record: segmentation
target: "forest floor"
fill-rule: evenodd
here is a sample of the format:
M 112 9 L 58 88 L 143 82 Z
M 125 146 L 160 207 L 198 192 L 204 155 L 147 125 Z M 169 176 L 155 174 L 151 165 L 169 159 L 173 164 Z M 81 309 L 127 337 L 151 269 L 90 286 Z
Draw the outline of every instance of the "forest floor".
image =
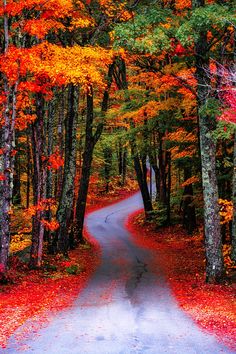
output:
M 203 234 L 202 230 L 198 231 L 195 235 L 189 237 L 180 224 L 171 227 L 157 228 L 154 223 L 145 223 L 142 211 L 138 211 L 131 215 L 128 220 L 126 225 L 138 245 L 149 249 L 156 253 L 157 267 L 161 264 L 166 275 L 172 290 L 180 306 L 196 323 L 209 332 L 217 336 L 219 340 L 234 350 L 236 350 L 236 282 L 235 275 L 236 267 L 230 262 L 229 253 L 229 247 L 224 246 L 224 250 L 225 262 L 227 266 L 227 271 L 231 278 L 230 280 L 220 285 L 212 285 L 204 283 L 205 275 Z M 234 274 L 234 279 L 231 275 Z
M 85 286 L 100 263 L 100 248 L 96 241 L 90 238 L 89 234 L 85 231 L 87 243 L 69 252 L 69 259 L 65 259 L 62 255 L 55 256 L 49 255 L 45 252 L 43 258 L 43 266 L 41 270 L 30 270 L 27 265 L 26 261 L 29 255 L 25 250 L 29 250 L 30 242 L 30 234 L 31 220 L 21 208 L 16 211 L 12 221 L 13 229 L 16 233 L 12 238 L 11 247 L 11 268 L 9 272 L 9 283 L 0 287 L 0 347 L 6 347 L 8 339 L 15 331 L 29 319 L 34 320 L 29 322 L 28 332 L 32 331 L 32 326 L 35 326 L 35 332 L 41 325 L 43 326 L 49 319 L 48 313 L 54 313 L 63 309 L 71 306 L 74 300 Z M 96 179 L 91 185 L 87 209 L 87 214 L 93 211 L 114 203 L 130 196 L 137 190 L 137 186 L 131 179 L 125 188 L 120 187 L 115 183 L 108 194 L 98 193 Z M 25 259 L 22 262 L 22 257 L 18 257 L 17 252 L 22 251 Z M 22 333 L 21 336 L 27 336 L 27 333 Z M 40 323 L 36 320 L 40 317 Z

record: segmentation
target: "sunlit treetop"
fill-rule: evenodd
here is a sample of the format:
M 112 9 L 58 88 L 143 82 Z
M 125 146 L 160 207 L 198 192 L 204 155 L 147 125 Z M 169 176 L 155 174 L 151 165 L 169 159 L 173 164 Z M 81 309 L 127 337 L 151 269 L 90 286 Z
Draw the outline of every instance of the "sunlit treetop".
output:
M 115 17 L 120 21 L 126 21 L 132 18 L 133 15 L 132 12 L 127 10 L 127 1 L 123 1 L 105 0 L 99 0 L 99 1 L 101 8 L 107 16 L 111 18 Z
M 79 84 L 82 88 L 86 88 L 91 85 L 95 85 L 102 88 L 105 84 L 104 74 L 107 70 L 107 67 L 112 61 L 114 53 L 111 51 L 96 47 L 82 47 L 77 45 L 72 47 L 68 47 L 64 48 L 59 46 L 47 43 L 43 43 L 40 45 L 36 46 L 27 52 L 29 66 L 31 72 L 36 77 L 39 75 L 45 75 L 51 83 L 53 85 L 57 86 L 66 85 L 70 83 Z
M 94 25 L 94 21 L 88 13 L 84 4 L 82 1 L 60 0 L 50 0 L 46 1 L 40 0 L 27 0 L 19 1 L 9 0 L 5 8 L 1 5 L 0 12 L 0 16 L 6 14 L 11 21 L 11 27 L 12 35 L 17 35 L 21 37 L 26 33 L 39 39 L 43 39 L 50 31 L 56 32 L 63 29 L 72 30 L 77 27 L 82 28 L 92 26 Z
M 95 47 L 82 47 L 77 45 L 72 47 L 66 47 L 66 48 L 51 44 L 47 42 L 44 42 L 27 49 L 10 46 L 7 53 L 0 56 L 0 70 L 8 79 L 9 84 L 13 85 L 19 80 L 18 91 L 40 92 L 50 97 L 51 88 L 55 86 L 59 87 L 68 85 L 70 82 L 78 85 L 86 90 L 91 84 L 99 88 L 104 88 L 106 84 L 105 75 L 108 66 L 112 61 L 114 55 L 113 51 Z

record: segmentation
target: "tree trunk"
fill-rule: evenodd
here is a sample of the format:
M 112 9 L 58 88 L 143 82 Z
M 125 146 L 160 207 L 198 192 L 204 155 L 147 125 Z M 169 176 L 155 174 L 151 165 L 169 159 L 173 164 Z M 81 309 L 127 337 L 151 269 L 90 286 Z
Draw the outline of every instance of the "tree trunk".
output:
M 48 104 L 48 112 L 47 117 L 45 117 L 45 134 L 47 138 L 46 145 L 46 154 L 48 158 L 53 152 L 53 139 L 54 107 L 54 103 L 55 102 L 51 101 Z M 53 198 L 53 177 L 52 170 L 47 168 L 46 173 L 46 199 L 49 200 Z M 44 233 L 44 240 L 48 242 L 52 241 L 51 240 L 51 230 L 45 228 Z M 45 211 L 44 215 L 44 219 L 48 221 L 51 221 L 52 215 L 50 208 Z
M 146 156 L 146 155 L 143 156 L 139 154 L 137 146 L 135 139 L 135 137 L 132 137 L 130 141 L 131 147 L 131 152 L 134 163 L 134 167 L 136 174 L 138 183 L 142 197 L 144 208 L 145 213 L 145 217 L 147 220 L 151 218 L 151 213 L 153 210 L 152 203 L 150 195 L 148 188 L 147 177 Z
M 167 158 L 167 168 L 168 170 L 167 175 L 168 179 L 167 192 L 167 203 L 166 220 L 166 225 L 170 225 L 171 221 L 171 202 L 170 204 L 171 198 L 171 154 L 169 151 L 165 154 L 167 155 L 166 160 Z
M 30 195 L 31 177 L 31 149 L 29 135 L 29 131 L 27 130 L 27 164 L 27 183 L 26 200 L 26 207 L 28 210 L 30 203 Z
M 58 208 L 57 213 L 57 219 L 60 225 L 60 227 L 57 233 L 56 240 L 58 243 L 57 247 L 58 251 L 67 255 L 69 244 L 69 232 L 71 220 L 71 217 L 73 213 L 74 187 L 74 183 L 76 171 L 76 137 L 78 114 L 78 88 L 71 84 L 70 83 L 68 91 L 68 111 L 67 116 L 65 122 L 65 160 L 63 180 L 62 187 L 62 191 Z
M 156 139 L 156 132 L 154 131 L 152 135 L 152 141 L 151 145 L 152 147 L 149 153 L 149 159 L 152 170 L 153 169 L 155 176 L 156 198 L 156 201 L 158 201 L 160 197 L 160 173 L 158 164 L 157 151 L 158 149 Z
M 112 148 L 108 146 L 105 146 L 103 150 L 104 158 L 104 169 L 105 187 L 105 192 L 108 193 L 109 191 L 109 187 L 111 174 L 112 164 L 112 154 L 113 156 Z
M 233 211 L 232 229 L 232 233 L 231 240 L 232 238 L 231 255 L 231 259 L 234 261 L 236 261 L 236 130 L 235 128 L 234 139 L 234 147 L 233 166 L 233 183 L 232 187 L 233 189 L 232 193 Z
M 162 205 L 166 207 L 167 203 L 167 195 L 166 176 L 166 161 L 165 156 L 166 158 L 166 153 L 163 148 L 163 145 L 162 134 L 159 133 L 159 152 L 158 156 L 159 162 L 159 200 Z
M 39 206 L 45 198 L 45 185 L 46 173 L 45 169 L 43 165 L 42 157 L 44 154 L 44 139 L 43 141 L 44 133 L 44 100 L 42 94 L 38 93 L 36 97 L 36 113 L 37 117 L 36 121 L 32 125 L 32 139 L 33 161 L 33 188 L 34 206 Z M 43 216 L 43 212 L 39 209 L 33 217 L 32 232 L 32 243 L 31 247 L 29 267 L 33 269 L 41 267 L 42 259 L 43 242 L 44 232 L 44 226 L 41 220 Z
M 18 79 L 13 87 L 11 87 L 9 85 L 7 77 L 3 76 L 4 89 L 4 93 L 6 96 L 6 100 L 3 111 L 3 118 L 0 146 L 3 149 L 3 153 L 0 157 L 0 211 L 0 274 L 1 280 L 4 280 L 7 269 L 9 252 L 10 236 L 10 212 L 12 199 L 13 183 L 13 170 L 14 166 L 12 152 L 14 148 L 15 138 L 16 101 L 16 97 L 18 85 Z M 4 52 L 7 53 L 9 44 L 8 18 L 5 12 L 4 17 Z M 3 4 L 4 10 L 6 7 L 6 0 L 4 0 Z
M 123 147 L 121 142 L 120 139 L 117 146 L 118 152 L 117 150 L 118 166 L 118 171 L 120 178 L 120 182 L 121 186 L 124 186 L 126 178 L 127 168 L 127 146 Z
M 63 124 L 64 120 L 65 102 L 64 93 L 63 91 L 59 97 L 60 99 L 60 108 L 58 117 L 57 130 L 57 138 L 59 149 L 60 156 L 63 157 L 64 147 L 64 143 Z M 59 168 L 56 173 L 55 186 L 55 196 L 56 198 L 60 198 L 62 190 L 63 176 L 63 166 L 59 167 Z
M 212 133 L 215 128 L 215 124 L 204 112 L 204 106 L 208 99 L 210 81 L 208 76 L 209 68 L 209 58 L 207 36 L 207 32 L 201 32 L 195 43 L 196 63 L 197 94 L 198 98 L 199 122 L 200 144 L 201 152 L 202 178 L 204 205 L 205 242 L 206 252 L 206 281 L 210 283 L 216 283 L 223 277 L 224 271 L 222 252 L 222 245 L 220 227 L 219 209 L 218 202 L 218 188 L 216 174 L 216 163 L 215 158 L 216 148 Z M 204 6 L 204 0 L 193 0 L 193 8 Z
M 14 205 L 20 205 L 21 203 L 21 179 L 21 175 L 20 173 L 21 169 L 19 155 L 17 140 L 17 136 L 16 139 L 16 148 L 17 152 L 15 156 L 14 167 L 14 173 L 13 177 L 14 181 L 13 186 L 13 190 L 12 194 L 13 194 L 12 200 Z
M 104 125 L 105 115 L 108 108 L 109 96 L 109 92 L 112 82 L 112 78 L 114 67 L 114 63 L 109 66 L 107 81 L 107 87 L 104 93 L 101 108 L 103 115 L 101 122 L 98 125 L 94 134 L 93 133 L 94 110 L 93 103 L 93 89 L 90 85 L 90 90 L 87 94 L 87 110 L 86 119 L 85 138 L 85 142 L 82 167 L 80 184 L 79 189 L 78 197 L 76 205 L 76 231 L 79 242 L 84 242 L 83 236 L 83 232 L 85 213 L 88 192 L 92 161 L 94 148 L 100 137 L 102 133 Z
M 95 147 L 95 142 L 93 134 L 93 122 L 94 118 L 93 107 L 93 91 L 91 86 L 91 91 L 87 95 L 87 106 L 86 125 L 85 138 L 85 142 L 82 167 L 80 184 L 76 208 L 76 227 L 77 237 L 80 242 L 83 242 L 83 230 L 85 213 L 89 182 L 93 155 L 94 145 Z
M 181 205 L 182 203 L 183 219 L 183 227 L 187 230 L 188 234 L 192 234 L 196 227 L 196 218 L 195 207 L 193 201 L 194 200 L 193 195 L 193 188 L 192 184 L 189 184 L 184 187 L 184 190 Z M 184 170 L 184 179 L 185 181 L 191 177 L 191 168 L 187 166 Z
M 232 229 L 231 236 L 231 259 L 236 262 L 236 129 L 235 127 L 234 138 L 234 144 L 233 163 L 233 173 L 232 192 L 233 212 L 233 217 L 231 231 Z M 234 30 L 234 64 L 233 69 L 235 72 L 236 68 L 236 27 Z M 236 82 L 235 85 L 236 87 Z

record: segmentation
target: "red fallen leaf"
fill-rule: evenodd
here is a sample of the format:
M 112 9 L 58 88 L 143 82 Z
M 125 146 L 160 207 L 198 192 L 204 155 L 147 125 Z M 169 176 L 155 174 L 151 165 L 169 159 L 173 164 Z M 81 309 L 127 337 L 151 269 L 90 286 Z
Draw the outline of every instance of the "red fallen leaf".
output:
M 6 176 L 4 174 L 0 173 L 0 181 L 2 181 L 6 180 Z

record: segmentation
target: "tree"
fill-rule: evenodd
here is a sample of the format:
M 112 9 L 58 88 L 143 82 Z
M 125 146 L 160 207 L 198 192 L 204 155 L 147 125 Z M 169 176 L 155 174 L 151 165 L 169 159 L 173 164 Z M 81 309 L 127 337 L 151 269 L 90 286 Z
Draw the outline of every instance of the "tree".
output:
M 94 114 L 94 97 L 93 86 L 91 85 L 88 89 L 86 96 L 87 107 L 86 114 L 85 142 L 83 157 L 82 171 L 81 175 L 81 179 L 78 196 L 76 207 L 76 235 L 79 241 L 83 243 L 83 230 L 85 213 L 86 205 L 91 169 L 94 148 L 100 137 L 102 133 L 105 122 L 104 117 L 108 107 L 109 92 L 112 82 L 112 78 L 114 66 L 114 61 L 109 67 L 107 79 L 107 86 L 104 92 L 101 107 L 101 113 L 102 115 L 101 120 L 98 124 L 94 133 L 93 134 Z
M 211 81 L 208 74 L 210 63 L 210 53 L 217 58 L 219 45 L 223 39 L 232 37 L 231 25 L 236 20 L 232 15 L 232 2 L 216 3 L 205 6 L 204 1 L 197 0 L 192 3 L 192 10 L 190 3 L 184 4 L 180 1 L 170 4 L 162 3 L 160 7 L 150 8 L 142 2 L 137 9 L 133 22 L 116 26 L 116 44 L 124 47 L 137 58 L 139 54 L 142 67 L 147 71 L 156 72 L 161 74 L 160 82 L 169 75 L 169 79 L 177 81 L 172 86 L 171 99 L 174 93 L 174 85 L 181 87 L 181 91 L 186 88 L 189 93 L 197 95 L 197 102 L 192 98 L 195 105 L 195 115 L 197 111 L 199 126 L 200 148 L 202 170 L 203 192 L 205 206 L 204 209 L 206 252 L 207 263 L 206 276 L 207 282 L 218 282 L 223 276 L 224 270 L 221 246 L 221 238 L 218 199 L 218 187 L 216 175 L 216 145 L 213 135 L 216 125 L 216 112 L 211 111 L 212 94 L 211 87 Z M 181 76 L 179 72 L 192 68 L 192 77 Z M 165 97 L 169 86 L 169 82 L 165 82 Z M 180 12 L 186 7 L 190 11 Z M 158 99 L 163 101 L 163 96 Z M 174 67 L 178 68 L 176 73 Z M 196 82 L 193 78 L 194 73 Z M 150 59 L 146 59 L 149 55 Z M 181 110 L 178 114 L 182 114 Z

